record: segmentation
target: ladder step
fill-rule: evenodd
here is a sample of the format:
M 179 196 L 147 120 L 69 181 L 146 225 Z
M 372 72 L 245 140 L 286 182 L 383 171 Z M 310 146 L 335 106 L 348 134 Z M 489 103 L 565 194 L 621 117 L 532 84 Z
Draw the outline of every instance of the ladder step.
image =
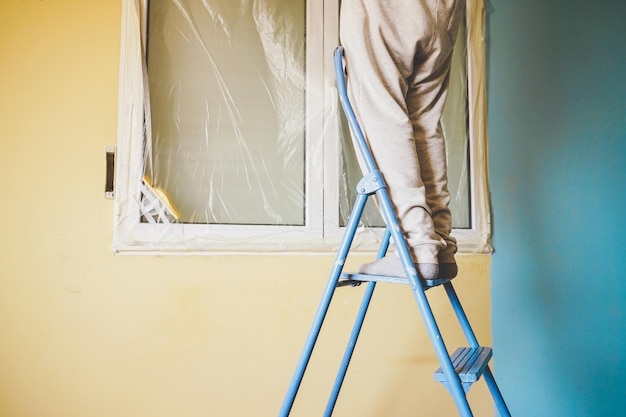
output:
M 463 347 L 457 349 L 450 358 L 457 374 L 466 392 L 474 382 L 478 381 L 492 356 L 492 349 L 489 347 L 477 347 L 475 348 Z M 442 382 L 445 386 L 448 381 L 441 367 L 435 373 L 435 381 Z
M 408 284 L 409 282 L 407 278 L 390 276 L 353 273 L 341 273 L 339 283 L 338 281 L 337 287 L 346 286 L 357 286 L 364 282 L 381 282 L 399 284 Z M 433 287 L 438 286 L 450 281 L 452 279 L 435 279 L 431 280 L 426 280 L 422 281 L 424 290 Z

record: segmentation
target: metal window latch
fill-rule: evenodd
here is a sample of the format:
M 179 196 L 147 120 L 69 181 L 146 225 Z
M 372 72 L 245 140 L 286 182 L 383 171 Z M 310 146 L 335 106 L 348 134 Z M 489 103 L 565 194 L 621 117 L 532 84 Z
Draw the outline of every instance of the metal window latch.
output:
M 116 147 L 112 145 L 108 145 L 105 149 L 106 149 L 106 169 L 105 192 L 105 198 L 111 199 L 115 198 L 115 163 Z

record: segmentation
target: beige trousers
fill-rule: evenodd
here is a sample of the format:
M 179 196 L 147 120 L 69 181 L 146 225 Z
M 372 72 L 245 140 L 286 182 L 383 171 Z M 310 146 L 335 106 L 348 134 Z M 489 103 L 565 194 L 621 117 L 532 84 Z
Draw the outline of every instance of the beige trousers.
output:
M 370 146 L 375 160 L 384 178 L 401 227 L 418 263 L 454 262 L 457 241 L 451 236 L 452 220 L 449 207 L 450 197 L 447 185 L 446 150 L 441 123 L 441 117 L 446 98 L 452 53 L 459 21 L 464 15 L 465 0 L 342 0 L 339 36 L 345 52 L 349 94 L 359 121 Z

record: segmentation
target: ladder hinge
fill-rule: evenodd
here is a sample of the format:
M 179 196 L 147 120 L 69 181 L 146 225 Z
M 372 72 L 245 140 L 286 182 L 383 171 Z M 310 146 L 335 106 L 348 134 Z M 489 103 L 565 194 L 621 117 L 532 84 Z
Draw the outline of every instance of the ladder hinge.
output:
M 358 183 L 356 187 L 357 193 L 367 195 L 373 194 L 380 189 L 386 187 L 382 175 L 379 170 L 374 170 L 365 175 Z

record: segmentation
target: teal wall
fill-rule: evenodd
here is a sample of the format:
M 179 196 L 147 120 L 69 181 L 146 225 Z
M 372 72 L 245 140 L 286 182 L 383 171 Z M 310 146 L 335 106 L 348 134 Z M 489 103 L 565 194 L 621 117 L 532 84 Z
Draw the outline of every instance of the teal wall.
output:
M 492 266 L 492 305 L 496 376 L 514 417 L 626 416 L 626 0 L 523 0 L 491 0 L 488 5 L 488 76 L 490 181 L 492 194 L 495 250 Z

